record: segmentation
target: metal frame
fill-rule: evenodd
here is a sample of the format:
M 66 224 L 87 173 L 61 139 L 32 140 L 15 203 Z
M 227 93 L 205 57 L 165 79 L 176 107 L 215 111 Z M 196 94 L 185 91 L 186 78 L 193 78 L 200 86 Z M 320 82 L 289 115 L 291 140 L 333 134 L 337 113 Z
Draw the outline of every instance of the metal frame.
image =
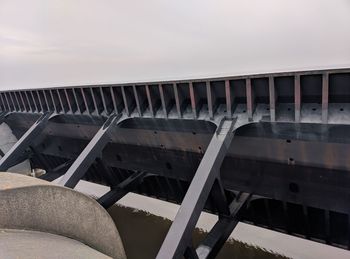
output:
M 11 148 L 0 160 L 0 171 L 4 171 L 24 160 L 28 157 L 28 154 L 24 154 L 26 150 L 40 134 L 44 129 L 52 113 L 45 113 L 39 118 Z
M 170 228 L 157 256 L 158 259 L 169 258 L 180 258 L 186 253 L 188 257 L 193 257 L 194 253 L 191 246 L 191 234 L 193 231 L 210 193 L 215 181 L 220 177 L 220 167 L 233 138 L 233 129 L 235 121 L 223 119 L 217 130 L 214 134 L 190 185 L 185 196 L 173 223 Z
M 148 195 L 159 192 L 156 197 L 166 198 L 166 187 L 175 187 L 162 182 L 157 178 L 164 177 L 165 182 L 175 176 L 188 183 L 197 164 L 185 175 L 174 166 L 168 166 L 166 162 L 166 171 L 157 166 L 140 163 L 136 166 L 134 162 L 144 154 L 142 148 L 148 148 L 149 143 L 137 142 L 139 154 L 133 152 L 132 146 L 136 143 L 129 140 L 126 152 L 131 152 L 133 160 L 114 161 L 109 157 L 106 164 L 98 159 L 109 140 L 107 132 L 114 128 L 112 122 L 119 121 L 113 113 L 118 112 L 120 116 L 132 118 L 136 117 L 160 119 L 203 120 L 213 122 L 218 126 L 218 133 L 223 130 L 220 120 L 224 115 L 230 118 L 237 118 L 236 127 L 252 122 L 268 121 L 273 122 L 271 135 L 276 136 L 279 122 L 286 122 L 299 128 L 305 127 L 300 123 L 313 123 L 313 134 L 317 127 L 328 134 L 333 124 L 350 125 L 350 96 L 347 89 L 349 83 L 350 69 L 333 69 L 331 70 L 305 71 L 174 81 L 136 83 L 132 84 L 85 86 L 44 89 L 6 91 L 0 92 L 0 121 L 9 112 L 28 114 L 35 114 L 46 111 L 69 116 L 84 115 L 100 119 L 110 116 L 103 127 L 99 130 L 75 161 L 66 162 L 54 168 L 51 173 L 51 177 L 57 177 L 70 166 L 61 183 L 73 188 L 90 168 L 101 168 L 101 176 L 112 189 L 98 201 L 107 208 L 142 181 L 155 185 L 143 191 L 144 186 L 135 192 Z M 295 150 L 300 149 L 300 145 L 307 146 L 307 154 L 313 154 L 313 143 L 305 145 L 299 141 L 299 136 L 276 143 L 272 140 L 265 140 L 270 150 L 273 144 L 276 150 L 267 155 L 280 159 L 271 164 L 268 157 L 259 158 L 252 155 L 246 159 L 255 159 L 259 166 L 259 171 L 242 157 L 237 158 L 237 150 L 232 150 L 222 166 L 222 179 L 220 179 L 220 165 L 226 153 L 225 145 L 215 138 L 231 135 L 226 132 L 214 136 L 199 166 L 173 225 L 169 231 L 158 257 L 168 257 L 211 258 L 215 256 L 239 220 L 238 213 L 249 199 L 252 185 L 246 186 L 238 180 L 258 178 L 262 175 L 269 180 L 274 178 L 269 174 L 281 169 L 278 163 L 285 164 L 287 179 L 274 182 L 279 195 L 272 197 L 282 203 L 285 215 L 289 210 L 287 201 L 302 201 L 304 217 L 307 222 L 310 217 L 307 206 L 315 206 L 324 209 L 327 228 L 326 242 L 332 244 L 330 227 L 335 220 L 331 210 L 346 213 L 336 215 L 340 217 L 349 215 L 346 204 L 338 202 L 333 206 L 330 202 L 340 195 L 347 196 L 347 190 L 336 193 L 337 183 L 322 183 L 314 187 L 312 195 L 321 189 L 323 193 L 328 193 L 328 184 L 334 192 L 323 199 L 328 201 L 322 203 L 299 191 L 311 187 L 302 184 L 303 178 L 297 179 L 290 173 L 295 160 Z M 0 161 L 0 168 L 8 168 L 29 156 L 24 152 L 33 142 L 46 123 L 40 121 L 39 125 L 34 124 L 19 140 L 13 148 Z M 204 206 L 213 212 L 218 212 L 220 219 L 197 250 L 191 244 L 191 233 Z M 326 169 L 331 168 L 333 164 L 348 165 L 337 158 L 325 162 L 322 154 L 329 150 L 346 151 L 348 147 L 324 147 L 331 142 L 325 135 L 324 143 L 318 140 L 322 148 L 318 155 L 306 157 L 304 161 L 297 161 L 296 166 L 304 163 L 305 167 L 298 168 L 304 174 L 308 174 L 307 170 L 318 157 L 322 163 L 318 164 L 323 170 L 316 176 L 328 176 Z M 167 153 L 165 161 L 171 161 L 172 165 L 177 161 L 168 149 L 165 138 L 161 137 L 161 142 L 153 141 L 157 146 L 151 146 L 156 155 Z M 231 190 L 248 192 L 240 194 L 228 207 L 228 197 L 224 194 Z M 254 192 L 272 198 L 270 191 L 263 189 L 267 185 L 258 187 Z M 129 172 L 118 180 L 111 168 Z M 150 172 L 156 171 L 155 175 L 146 175 L 136 173 L 130 177 L 130 171 L 136 172 L 141 169 Z M 345 174 L 332 169 L 332 179 L 342 178 Z M 180 203 L 185 187 L 179 183 L 181 191 L 175 201 Z M 61 135 L 53 133 L 57 138 L 55 144 L 65 141 Z M 288 233 L 292 233 L 287 215 L 285 227 Z M 182 152 L 194 152 L 180 145 L 176 148 Z M 264 200 L 266 211 L 270 212 L 268 200 Z M 233 167 L 237 174 L 228 174 Z M 283 156 L 277 153 L 281 150 L 286 150 Z M 54 154 L 53 157 L 60 157 L 64 154 Z M 76 155 L 71 155 L 63 158 L 70 159 Z M 308 231 L 304 238 L 311 238 Z M 249 147 L 241 147 L 253 153 Z M 291 147 L 280 149 L 284 144 Z M 176 136 L 176 128 L 171 133 Z M 290 195 L 284 193 L 289 188 Z M 348 172 L 349 167 L 341 169 Z M 92 180 L 101 179 L 100 175 Z M 97 159 L 97 165 L 91 166 Z M 119 148 L 118 143 L 113 148 Z M 199 146 L 203 147 L 204 140 Z
M 237 198 L 233 200 L 229 207 L 230 207 L 230 215 L 226 216 L 220 215 L 219 219 L 196 250 L 196 253 L 199 259 L 215 258 L 226 241 L 238 223 L 239 219 L 238 215 L 243 206 L 251 199 L 251 195 L 247 193 L 240 193 Z
M 98 157 L 102 155 L 102 151 L 103 149 L 109 141 L 109 134 L 111 130 L 115 127 L 115 123 L 117 123 L 121 117 L 121 114 L 117 115 L 116 114 L 112 114 L 98 131 L 82 152 L 80 154 L 71 166 L 67 171 L 59 182 L 59 184 L 70 188 L 74 188 L 82 177 L 84 176 L 86 172 L 96 159 Z
M 230 117 L 241 117 L 245 122 L 258 121 L 263 118 L 273 122 L 320 123 L 320 124 L 335 123 L 350 124 L 346 106 L 349 102 L 348 93 L 345 86 L 346 77 L 350 74 L 350 68 L 334 69 L 275 73 L 185 80 L 118 84 L 108 85 L 89 85 L 72 87 L 5 91 L 0 92 L 0 111 L 32 113 L 51 111 L 60 114 L 87 114 L 97 116 L 107 116 L 115 112 L 131 117 L 182 119 L 202 119 L 217 122 L 224 115 Z M 344 116 L 339 116 L 338 110 L 343 111 Z M 7 98 L 14 96 L 17 98 Z
M 132 187 L 137 185 L 142 179 L 145 175 L 145 172 L 136 172 L 121 183 L 115 187 L 112 187 L 111 190 L 97 200 L 101 205 L 102 206 L 107 209 L 117 202 L 119 200 L 122 198 L 130 191 L 127 190 L 132 188 Z

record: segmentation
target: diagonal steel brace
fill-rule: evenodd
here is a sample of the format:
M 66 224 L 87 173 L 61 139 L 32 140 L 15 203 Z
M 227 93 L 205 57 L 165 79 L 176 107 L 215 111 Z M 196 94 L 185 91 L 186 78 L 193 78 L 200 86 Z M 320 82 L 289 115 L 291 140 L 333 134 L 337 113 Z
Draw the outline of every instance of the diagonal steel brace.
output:
M 23 160 L 23 156 L 25 151 L 34 141 L 41 133 L 44 129 L 48 122 L 51 115 L 51 113 L 44 113 L 25 133 L 15 144 L 2 158 L 0 161 L 0 171 L 5 171 L 9 169 L 11 167 L 17 164 Z
M 235 121 L 223 119 L 211 140 L 192 181 L 184 198 L 180 208 L 170 229 L 163 243 L 157 256 L 158 259 L 171 258 L 181 258 L 184 254 L 191 241 L 192 234 L 201 212 L 203 209 L 215 180 L 219 175 L 221 165 L 233 138 L 233 128 Z
M 121 117 L 121 114 L 115 115 L 117 114 L 112 114 L 106 121 L 87 145 L 74 162 L 64 175 L 60 181 L 59 184 L 67 187 L 74 188 L 80 180 L 85 174 L 89 168 L 100 154 L 109 141 L 109 134 Z
M 111 190 L 97 200 L 101 205 L 102 206 L 107 209 L 113 205 L 115 203 L 126 195 L 129 191 L 128 189 L 129 189 L 139 184 L 142 180 L 145 175 L 145 172 L 136 172 L 115 187 L 111 188 Z

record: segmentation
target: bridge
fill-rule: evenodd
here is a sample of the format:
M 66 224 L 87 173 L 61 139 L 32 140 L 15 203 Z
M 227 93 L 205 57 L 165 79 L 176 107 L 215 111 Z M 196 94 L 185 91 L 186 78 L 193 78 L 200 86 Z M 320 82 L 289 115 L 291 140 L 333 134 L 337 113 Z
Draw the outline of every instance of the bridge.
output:
M 348 157 L 350 138 L 350 68 L 312 71 L 303 71 L 174 81 L 133 83 L 110 85 L 89 85 L 41 89 L 29 89 L 5 91 L 0 92 L 0 119 L 10 127 L 18 142 L 0 159 L 0 170 L 4 171 L 29 158 L 32 168 L 45 169 L 46 173 L 40 178 L 50 181 L 61 177 L 59 184 L 73 189 L 81 179 L 111 187 L 111 191 L 97 200 L 103 207 L 108 208 L 129 192 L 137 193 L 180 204 L 182 204 L 156 258 L 214 258 L 239 221 L 251 224 L 346 249 L 350 249 L 350 210 L 348 203 L 350 196 L 350 163 Z M 202 210 L 220 215 L 218 221 L 198 247 L 192 246 L 191 234 Z

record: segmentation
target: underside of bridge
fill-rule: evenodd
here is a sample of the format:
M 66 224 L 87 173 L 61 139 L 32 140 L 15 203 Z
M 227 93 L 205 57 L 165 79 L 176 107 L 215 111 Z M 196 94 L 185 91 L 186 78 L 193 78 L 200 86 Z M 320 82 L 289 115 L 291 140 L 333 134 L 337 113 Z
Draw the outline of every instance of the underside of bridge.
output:
M 41 178 L 51 181 L 61 176 L 60 184 L 72 188 L 82 179 L 112 187 L 111 191 L 98 200 L 106 209 L 129 192 L 137 193 L 180 204 L 180 209 L 158 254 L 158 258 L 213 258 L 239 221 L 248 223 L 346 249 L 350 249 L 350 212 L 348 204 L 350 196 L 350 161 L 347 157 L 350 140 L 350 69 L 334 70 L 311 71 L 193 80 L 114 85 L 85 86 L 0 92 L 1 120 L 9 126 L 19 141 L 0 159 L 0 172 L 28 159 L 32 168 L 45 169 L 46 173 Z M 199 247 L 192 247 L 191 235 L 202 209 L 219 215 L 219 220 Z

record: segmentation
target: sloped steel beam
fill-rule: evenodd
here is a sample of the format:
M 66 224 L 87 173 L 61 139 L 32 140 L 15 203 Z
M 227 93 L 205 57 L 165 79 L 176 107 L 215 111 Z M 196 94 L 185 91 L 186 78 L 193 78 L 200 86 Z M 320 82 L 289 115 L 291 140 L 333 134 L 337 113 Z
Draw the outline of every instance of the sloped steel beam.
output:
M 247 193 L 241 193 L 230 205 L 231 216 L 220 217 L 217 222 L 196 250 L 198 258 L 203 259 L 215 258 L 226 241 L 238 223 L 239 221 L 237 215 L 241 209 L 246 203 L 250 199 L 251 195 Z
M 102 206 L 107 209 L 117 202 L 119 200 L 125 196 L 129 191 L 127 190 L 129 189 L 136 185 L 141 181 L 145 174 L 145 172 L 136 172 L 129 177 L 118 185 L 118 186 L 113 188 L 108 192 L 97 200 L 101 205 Z
M 9 168 L 17 164 L 23 160 L 23 156 L 26 149 L 31 145 L 38 135 L 40 135 L 43 130 L 47 124 L 48 121 L 51 115 L 51 113 L 44 113 L 25 133 L 15 144 L 2 158 L 0 161 L 0 171 L 5 171 Z
M 215 180 L 219 175 L 221 165 L 233 138 L 233 131 L 234 121 L 230 120 L 223 120 L 212 138 L 190 185 L 184 199 L 172 225 L 163 243 L 157 256 L 158 259 L 171 258 L 181 258 L 184 254 L 191 241 L 193 231 L 206 202 Z
M 46 173 L 39 177 L 38 178 L 48 181 L 53 181 L 58 178 L 65 172 L 66 172 L 67 168 L 72 165 L 73 161 L 70 160 L 54 168 L 47 171 Z
M 60 180 L 59 184 L 67 187 L 74 188 L 82 177 L 83 177 L 89 168 L 95 160 L 101 153 L 104 148 L 109 141 L 109 135 L 110 131 L 114 128 L 115 124 L 121 118 L 121 114 L 117 115 L 113 114 L 107 120 L 104 124 L 98 131 L 92 139 L 67 171 L 64 175 L 62 179 Z

